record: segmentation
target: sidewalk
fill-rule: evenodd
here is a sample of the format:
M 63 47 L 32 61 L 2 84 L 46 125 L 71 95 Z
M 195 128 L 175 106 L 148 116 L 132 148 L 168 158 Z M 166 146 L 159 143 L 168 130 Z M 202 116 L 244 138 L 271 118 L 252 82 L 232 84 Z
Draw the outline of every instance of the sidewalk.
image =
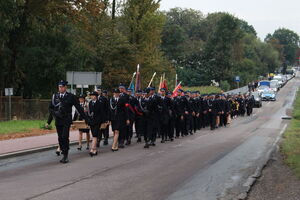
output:
M 53 133 L 51 134 L 44 135 L 38 136 L 26 137 L 14 139 L 0 141 L 0 159 L 2 158 L 9 157 L 15 155 L 20 155 L 28 153 L 37 152 L 43 150 L 53 149 L 57 147 L 58 143 L 58 140 L 57 133 Z M 78 142 L 78 134 L 79 136 L 78 130 L 70 130 L 70 144 L 73 144 Z M 112 136 L 112 133 L 110 129 L 110 136 Z M 85 141 L 85 133 L 83 137 Z

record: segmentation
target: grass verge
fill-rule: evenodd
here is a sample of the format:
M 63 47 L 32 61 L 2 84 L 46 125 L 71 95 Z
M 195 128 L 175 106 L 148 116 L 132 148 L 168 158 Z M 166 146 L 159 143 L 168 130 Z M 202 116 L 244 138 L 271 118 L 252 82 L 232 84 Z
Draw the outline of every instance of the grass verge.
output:
M 296 175 L 300 178 L 300 91 L 298 91 L 297 96 L 294 103 L 293 116 L 293 118 L 290 123 L 286 131 L 283 136 L 283 141 L 281 144 L 281 151 L 283 155 L 285 163 L 292 168 Z
M 197 87 L 183 87 L 183 90 L 188 91 L 200 91 L 202 95 L 203 94 L 218 93 L 222 92 L 220 91 L 222 90 L 218 87 L 212 86 L 199 86 Z
M 41 129 L 45 129 L 43 128 L 46 121 L 44 120 L 16 120 L 14 121 L 6 121 L 0 122 L 0 135 L 7 134 L 20 133 L 27 132 L 32 130 Z

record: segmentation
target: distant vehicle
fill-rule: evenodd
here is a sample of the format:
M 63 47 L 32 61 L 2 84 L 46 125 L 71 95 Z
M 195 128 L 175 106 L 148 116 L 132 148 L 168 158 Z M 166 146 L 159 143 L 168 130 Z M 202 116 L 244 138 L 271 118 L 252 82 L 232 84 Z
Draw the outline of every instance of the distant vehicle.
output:
M 266 86 L 270 87 L 270 81 L 266 80 L 263 80 L 259 82 L 259 86 Z
M 281 88 L 282 87 L 284 86 L 283 77 L 281 75 L 277 75 L 273 77 L 273 80 L 278 80 L 278 82 Z
M 276 101 L 276 92 L 272 91 L 274 90 L 269 89 L 265 89 L 261 94 L 262 101 Z
M 254 107 L 258 108 L 262 107 L 262 101 L 261 96 L 259 92 L 253 92 L 252 94 L 254 98 Z
M 266 85 L 262 85 L 258 87 L 257 90 L 260 94 L 265 90 L 268 89 L 270 89 L 270 87 Z
M 279 81 L 277 80 L 271 80 L 270 83 L 270 89 L 276 92 L 278 92 L 280 88 Z

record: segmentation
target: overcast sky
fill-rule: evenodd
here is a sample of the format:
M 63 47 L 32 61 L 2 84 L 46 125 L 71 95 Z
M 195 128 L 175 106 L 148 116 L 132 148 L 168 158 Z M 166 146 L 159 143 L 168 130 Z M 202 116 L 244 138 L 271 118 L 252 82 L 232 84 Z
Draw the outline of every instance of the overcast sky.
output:
M 263 40 L 268 33 L 273 33 L 277 28 L 282 27 L 290 29 L 300 34 L 300 0 L 234 0 L 161 0 L 161 10 L 168 10 L 175 7 L 188 8 L 192 8 L 200 11 L 205 14 L 214 12 L 225 11 L 230 13 L 237 17 L 243 19 L 249 23 L 249 24 L 253 25 L 257 32 L 259 37 Z

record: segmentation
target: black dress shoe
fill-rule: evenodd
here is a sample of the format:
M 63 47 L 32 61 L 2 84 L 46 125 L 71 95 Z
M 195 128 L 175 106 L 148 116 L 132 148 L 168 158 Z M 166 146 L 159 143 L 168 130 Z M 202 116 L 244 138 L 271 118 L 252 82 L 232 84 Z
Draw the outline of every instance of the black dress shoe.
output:
M 69 162 L 68 157 L 68 155 L 66 153 L 60 161 L 60 162 L 64 164 Z
M 59 151 L 57 151 L 55 152 L 57 156 L 60 156 L 61 152 Z
M 141 142 L 141 138 L 138 138 L 137 143 L 140 143 Z
M 172 142 L 175 140 L 172 138 L 169 140 Z
M 99 153 L 98 152 L 92 153 L 94 152 L 91 152 L 89 153 L 91 157 L 95 156 Z
M 106 145 L 104 146 L 108 145 L 108 140 L 106 140 L 108 139 L 104 140 L 103 145 Z
M 82 146 L 80 146 L 76 149 L 80 151 L 82 150 Z
M 153 142 L 149 145 L 154 146 L 155 146 L 157 145 Z
M 111 149 L 113 152 L 118 151 L 118 149 Z
M 149 148 L 149 144 L 147 142 L 144 147 L 145 148 Z

